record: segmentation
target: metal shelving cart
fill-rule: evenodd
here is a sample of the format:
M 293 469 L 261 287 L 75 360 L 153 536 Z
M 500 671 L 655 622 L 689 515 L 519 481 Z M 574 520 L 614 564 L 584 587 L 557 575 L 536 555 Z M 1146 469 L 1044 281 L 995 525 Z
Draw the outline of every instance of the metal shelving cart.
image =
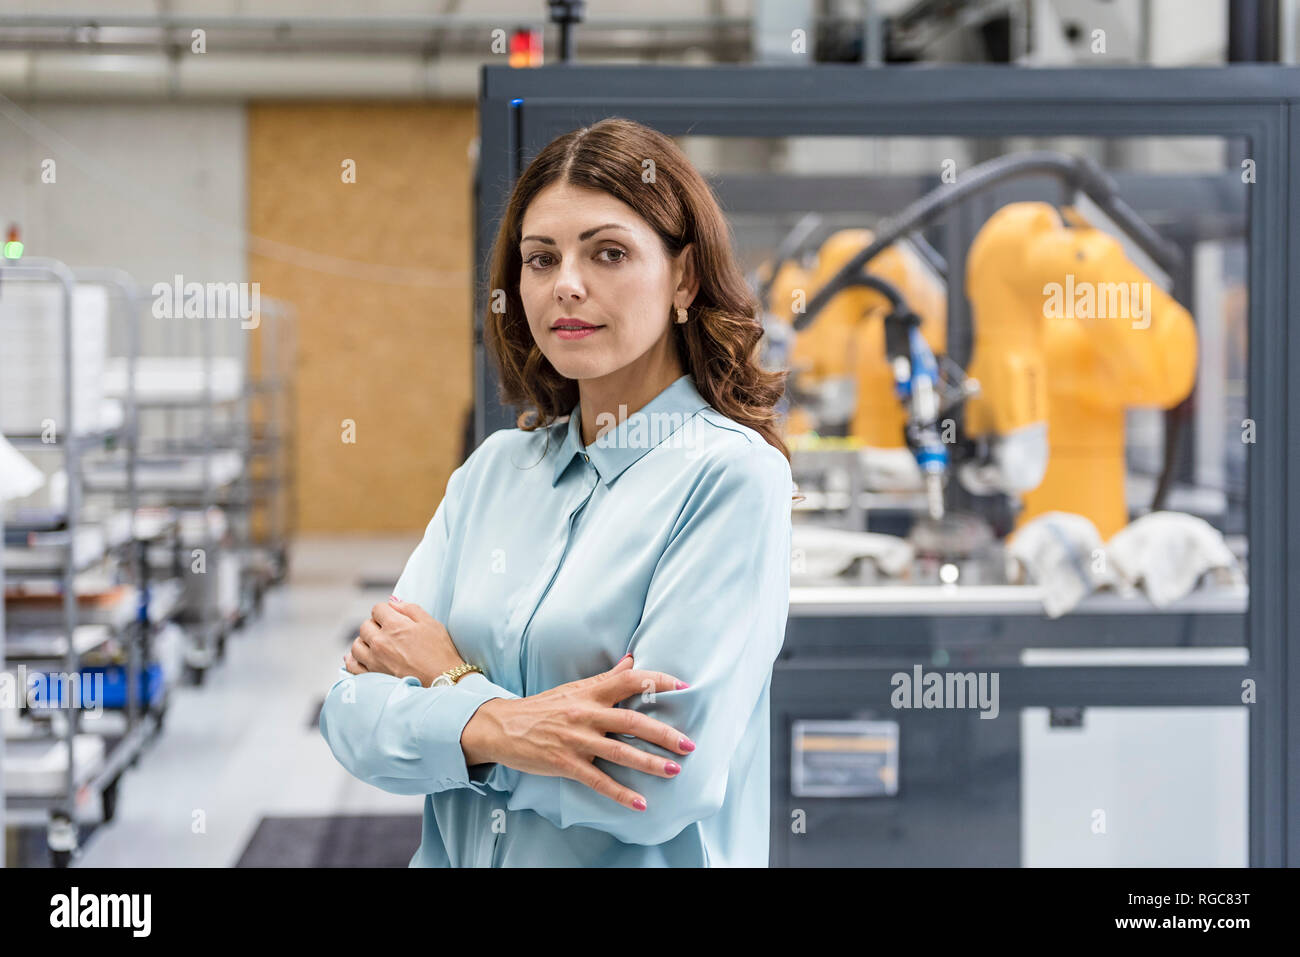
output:
M 29 709 L 5 733 L 11 747 L 4 802 L 9 810 L 47 815 L 47 842 L 56 866 L 66 865 L 77 848 L 80 813 L 92 797 L 99 800 L 105 821 L 112 818 L 120 773 L 139 756 L 162 708 L 141 708 L 138 700 L 140 663 L 148 657 L 149 615 L 146 586 L 138 575 L 135 488 L 128 482 L 126 512 L 107 513 L 99 525 L 84 520 L 83 463 L 98 448 L 124 446 L 130 462 L 135 450 L 134 407 L 128 392 L 124 416 L 104 421 L 88 427 L 80 421 L 74 394 L 73 327 L 74 299 L 78 284 L 106 284 L 121 293 L 127 304 L 133 353 L 136 333 L 134 288 L 120 275 L 88 272 L 80 275 L 56 260 L 29 259 L 0 266 L 0 281 L 50 281 L 58 285 L 61 309 L 62 419 L 59 428 L 36 435 L 15 434 L 6 437 L 19 450 L 60 453 L 66 482 L 66 503 L 44 531 L 33 527 L 15 544 L 13 532 L 5 539 L 14 557 L 6 563 L 5 582 L 57 581 L 58 594 L 49 596 L 61 606 L 61 628 L 20 627 L 19 622 L 8 621 L 0 666 L 18 665 L 23 678 L 21 687 L 26 703 L 31 704 L 27 669 L 49 677 L 49 669 L 64 669 L 56 675 L 61 691 L 56 702 L 47 679 L 41 708 Z M 125 728 L 112 738 L 82 726 L 83 686 L 92 674 L 94 657 L 108 650 L 125 659 Z M 113 589 L 126 595 L 126 615 L 116 611 L 107 623 L 87 624 L 78 589 L 78 576 L 112 560 L 126 567 L 135 584 L 135 602 L 130 603 L 129 585 Z M 78 700 L 64 699 L 61 690 L 70 685 Z M 96 703 L 103 711 L 102 678 Z
M 132 391 L 137 412 L 162 414 L 165 434 L 143 441 L 133 462 L 118 456 L 100 461 L 86 476 L 86 487 L 96 491 L 124 493 L 133 480 L 136 499 L 177 510 L 178 535 L 169 547 L 145 549 L 142 572 L 162 567 L 184 584 L 186 594 L 180 614 L 189 634 L 184 663 L 191 682 L 201 684 L 208 668 L 223 654 L 226 637 L 243 622 L 249 604 L 240 593 L 234 602 L 225 603 L 223 582 L 242 575 L 229 564 L 243 560 L 248 534 L 245 514 L 250 494 L 247 365 L 246 356 L 232 364 L 213 355 L 211 322 L 200 322 L 201 355 L 196 363 L 189 357 L 150 357 L 107 376 L 115 392 Z M 198 438 L 176 434 L 176 421 L 198 414 Z M 181 556 L 188 549 L 188 564 Z
M 296 310 L 290 303 L 265 298 L 262 302 L 261 349 L 255 377 L 249 381 L 250 409 L 249 475 L 250 503 L 254 509 L 262 502 L 264 515 L 263 534 L 252 542 L 252 562 L 254 607 L 259 609 L 266 586 L 282 582 L 288 574 L 288 542 L 293 530 L 293 437 L 292 422 L 294 402 L 293 367 L 296 355 Z

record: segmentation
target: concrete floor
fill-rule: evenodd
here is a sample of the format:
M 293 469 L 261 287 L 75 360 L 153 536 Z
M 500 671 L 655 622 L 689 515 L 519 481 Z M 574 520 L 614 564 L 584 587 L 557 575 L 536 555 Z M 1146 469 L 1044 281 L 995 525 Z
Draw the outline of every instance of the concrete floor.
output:
M 398 537 L 299 537 L 291 551 L 289 580 L 266 593 L 261 613 L 228 638 L 224 657 L 211 669 L 203 685 L 175 687 L 162 731 L 120 780 L 115 818 L 89 835 L 74 867 L 234 866 L 263 815 L 382 814 L 420 814 L 423 797 L 391 795 L 352 778 L 334 759 L 316 728 L 309 726 L 342 661 L 346 633 L 368 617 L 372 604 L 385 601 L 420 536 L 417 532 Z M 382 589 L 360 590 L 356 584 L 362 577 L 388 582 Z

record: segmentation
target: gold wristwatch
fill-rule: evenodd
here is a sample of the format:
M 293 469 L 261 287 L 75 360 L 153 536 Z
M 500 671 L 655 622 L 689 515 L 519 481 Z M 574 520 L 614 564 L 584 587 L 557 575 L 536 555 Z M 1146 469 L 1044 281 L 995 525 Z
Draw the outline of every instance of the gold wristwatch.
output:
M 448 687 L 452 686 L 468 673 L 475 672 L 484 673 L 480 666 L 469 664 L 464 664 L 443 673 L 434 680 L 429 687 Z

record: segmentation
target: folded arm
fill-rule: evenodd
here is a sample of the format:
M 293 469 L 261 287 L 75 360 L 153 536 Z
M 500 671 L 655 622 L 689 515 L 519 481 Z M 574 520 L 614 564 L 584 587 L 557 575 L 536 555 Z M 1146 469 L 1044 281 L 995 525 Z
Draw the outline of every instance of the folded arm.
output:
M 465 676 L 452 687 L 424 688 L 415 675 L 399 677 L 380 673 L 351 674 L 344 667 L 326 696 L 319 718 L 320 731 L 337 760 L 354 776 L 386 791 L 401 794 L 426 794 L 463 786 L 484 794 L 481 784 L 502 790 L 502 770 L 495 765 L 466 766 L 461 740 L 462 730 L 482 703 L 495 697 L 518 697 L 477 672 Z M 453 472 L 444 496 L 393 590 L 394 596 L 430 609 L 439 593 L 449 537 L 448 512 L 455 508 L 465 476 L 465 465 Z
M 501 770 L 495 765 L 478 765 L 473 775 L 467 767 L 460 739 L 465 725 L 484 702 L 497 697 L 518 697 L 474 672 L 450 687 L 424 688 L 415 676 L 398 677 L 374 673 L 353 675 L 340 668 L 340 677 L 330 690 L 320 713 L 320 731 L 338 761 L 354 776 L 374 786 L 396 794 L 428 794 L 456 787 L 469 787 L 482 795 L 482 784 L 502 790 Z

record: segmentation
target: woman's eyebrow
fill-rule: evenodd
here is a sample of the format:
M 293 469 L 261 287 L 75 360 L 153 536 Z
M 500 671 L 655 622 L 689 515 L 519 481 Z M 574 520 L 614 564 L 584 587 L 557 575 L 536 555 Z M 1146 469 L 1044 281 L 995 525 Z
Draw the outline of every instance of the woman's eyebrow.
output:
M 607 223 L 585 231 L 579 235 L 579 241 L 585 241 L 599 231 L 610 228 L 619 229 L 630 232 L 629 228 L 617 223 Z M 548 245 L 555 246 L 555 242 L 552 238 L 533 235 L 522 237 L 520 243 L 532 240 Z

